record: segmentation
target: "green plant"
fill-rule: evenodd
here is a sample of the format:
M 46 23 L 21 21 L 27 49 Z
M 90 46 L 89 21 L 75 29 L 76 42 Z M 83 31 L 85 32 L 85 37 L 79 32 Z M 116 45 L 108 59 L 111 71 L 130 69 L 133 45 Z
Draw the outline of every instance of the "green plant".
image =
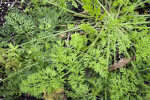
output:
M 149 75 L 150 65 L 149 61 L 150 55 L 150 36 L 148 24 L 149 24 L 148 19 L 149 15 L 139 15 L 137 11 L 141 7 L 148 1 L 136 0 L 131 1 L 127 0 L 104 0 L 64 0 L 46 1 L 31 0 L 31 5 L 22 13 L 17 9 L 13 12 L 9 12 L 5 19 L 9 22 L 5 25 L 4 29 L 8 36 L 8 37 L 0 40 L 6 43 L 5 45 L 1 43 L 1 54 L 0 59 L 2 76 L 3 87 L 1 90 L 2 95 L 9 97 L 11 92 L 11 95 L 25 93 L 38 98 L 51 99 L 56 99 L 61 98 L 63 91 L 63 97 L 67 96 L 75 100 L 80 99 L 87 100 L 106 99 L 114 99 L 118 100 L 123 99 L 149 99 L 150 88 L 149 83 L 150 79 Z M 115 70 L 108 70 L 111 66 L 118 62 L 124 63 L 122 60 L 119 62 L 119 59 L 132 58 L 133 57 L 132 61 Z M 71 9 L 75 6 L 77 8 L 77 4 L 81 5 L 83 10 L 85 11 L 84 14 L 75 12 Z M 69 5 L 72 1 L 73 6 Z M 47 6 L 48 7 L 41 7 L 39 6 Z M 74 20 L 77 18 L 81 20 Z M 26 20 L 27 17 L 30 20 Z M 15 32 L 13 34 L 9 32 Z M 117 57 L 121 55 L 121 58 Z
M 44 50 L 51 48 L 54 42 L 58 39 L 56 35 L 53 34 L 56 32 L 56 29 L 62 30 L 63 26 L 58 26 L 58 24 L 62 24 L 60 23 L 67 24 L 72 18 L 73 17 L 68 18 L 66 15 L 62 14 L 64 12 L 58 12 L 58 10 L 57 9 L 40 7 L 41 8 L 35 9 L 31 13 L 27 15 L 27 13 L 21 12 L 17 9 L 13 10 L 15 11 L 10 11 L 6 17 L 5 17 L 7 21 L 4 27 L 0 27 L 5 31 L 1 34 L 5 36 L 4 37 L 1 41 L 0 46 L 1 44 L 1 54 L 0 58 L 1 64 L 1 75 L 4 80 L 6 80 L 1 84 L 3 84 L 3 88 L 1 88 L 1 95 L 3 96 L 7 96 L 10 100 L 16 93 L 18 96 L 20 90 L 18 86 L 21 82 L 23 80 L 29 75 L 38 71 L 41 70 L 46 67 L 48 63 L 48 62 L 44 60 L 49 58 L 50 57 L 46 55 L 49 53 Z M 63 19 L 64 16 L 67 19 Z M 47 36 L 47 38 L 44 37 Z M 55 17 L 52 16 L 54 15 Z

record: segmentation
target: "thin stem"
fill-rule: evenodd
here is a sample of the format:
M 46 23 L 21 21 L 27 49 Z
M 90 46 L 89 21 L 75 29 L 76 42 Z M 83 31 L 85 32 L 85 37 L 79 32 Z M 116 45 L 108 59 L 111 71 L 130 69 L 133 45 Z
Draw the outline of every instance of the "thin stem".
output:
M 135 56 L 136 52 L 133 50 L 135 49 L 131 46 L 131 49 Z
M 83 29 L 80 29 L 80 26 L 76 26 L 76 27 L 69 29 L 68 29 L 64 31 L 58 31 L 60 32 L 56 31 L 54 32 L 59 32 L 57 34 L 53 34 L 53 36 L 57 36 L 61 34 L 73 31 L 78 31 Z M 30 43 L 33 42 L 37 41 L 37 39 L 33 40 L 31 42 L 31 40 L 28 42 L 24 43 L 20 45 L 17 46 L 22 46 Z M 38 38 L 38 40 L 45 39 L 51 37 L 51 35 L 46 36 L 41 38 Z M 92 23 L 89 24 L 92 25 L 96 22 Z M 97 23 L 98 23 L 98 22 L 97 21 Z
M 111 8 L 111 0 L 110 0 L 109 7 L 109 11 Z
M 77 2 L 83 6 L 84 4 L 78 0 L 76 0 Z
M 116 17 L 117 19 L 119 17 L 119 13 L 121 8 L 121 4 L 118 9 L 118 11 Z
M 108 27 L 108 43 L 107 56 L 107 62 L 108 60 L 107 67 L 109 63 L 110 49 L 109 51 L 110 45 L 110 31 Z
M 105 88 L 105 100 L 107 100 L 107 87 L 106 89 L 107 85 Z
M 135 7 L 135 8 L 147 2 L 146 0 L 142 2 L 138 2 L 136 3 L 137 5 L 133 7 Z M 140 4 L 138 4 L 138 3 L 139 3 Z
M 142 71 L 148 70 L 149 72 L 150 68 L 146 68 L 142 70 L 138 70 L 141 72 Z
M 97 0 L 100 5 L 111 18 L 112 18 L 110 14 L 109 13 L 105 8 L 99 1 L 100 0 Z
M 93 42 L 89 47 L 89 48 L 86 53 L 80 60 L 79 62 L 83 60 L 83 59 L 91 49 L 93 46 L 94 48 L 94 46 L 99 38 L 105 27 L 105 24 L 104 24 L 101 30 L 94 41 Z M 76 57 L 75 61 L 77 59 Z
M 53 35 L 55 36 L 60 35 L 60 34 L 68 32 L 77 30 L 81 30 L 79 26 L 75 27 L 71 29 L 64 31 L 62 31 L 56 34 Z M 49 35 L 38 39 L 39 40 L 51 37 L 51 35 Z M 27 42 L 20 45 L 17 46 L 22 46 L 26 44 L 31 43 L 31 41 Z M 32 42 L 36 41 L 37 39 L 34 40 L 32 40 Z
M 150 21 L 146 21 L 148 22 L 142 22 L 130 23 L 121 23 L 117 25 L 123 25 L 136 24 L 149 24 L 150 22 Z
M 49 1 L 47 2 L 55 6 L 57 6 L 69 12 L 74 14 L 75 15 L 79 17 L 92 18 L 91 16 L 86 15 L 78 13 L 75 12 L 64 7 L 62 7 L 56 4 L 57 3 L 53 3 Z
M 17 0 L 15 0 L 12 4 L 10 8 L 12 8 L 17 2 Z
M 104 24 L 101 30 L 94 41 L 90 46 L 89 50 L 95 45 L 101 34 L 105 27 L 105 24 Z
M 114 48 L 114 63 L 116 63 L 116 39 L 115 37 Z M 117 33 L 116 31 L 115 33 Z M 115 28 L 115 27 L 114 26 L 114 28 Z M 115 35 L 116 37 L 116 34 Z
M 105 0 L 106 9 L 108 12 L 109 7 L 108 9 L 108 2 L 109 1 Z
M 130 13 L 130 10 L 129 10 L 125 12 L 124 16 Z M 137 3 L 133 3 L 132 5 L 128 6 L 129 7 L 133 5 L 134 6 L 134 9 L 136 4 Z M 120 12 L 123 13 L 123 12 L 124 11 Z
M 150 27 L 132 27 L 135 28 L 150 28 Z
M 148 17 L 146 16 L 150 17 L 150 14 L 145 14 L 143 15 L 130 15 L 133 16 L 144 17 L 142 16 L 146 17 Z

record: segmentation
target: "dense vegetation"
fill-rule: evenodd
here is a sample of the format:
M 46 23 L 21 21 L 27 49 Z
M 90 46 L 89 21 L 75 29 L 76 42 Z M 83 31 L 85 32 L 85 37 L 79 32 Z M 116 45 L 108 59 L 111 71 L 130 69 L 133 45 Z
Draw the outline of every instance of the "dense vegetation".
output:
M 145 8 L 145 4 L 150 4 L 149 0 L 72 0 L 24 0 L 20 6 L 28 6 L 23 10 L 16 6 L 12 8 L 5 17 L 6 21 L 4 26 L 0 27 L 0 67 L 0 80 L 1 84 L 0 91 L 0 96 L 13 100 L 19 98 L 22 94 L 38 98 L 42 98 L 46 100 L 61 100 L 65 99 L 78 100 L 96 100 L 101 99 L 110 100 L 135 100 L 133 99 L 142 100 L 146 100 L 150 99 L 150 39 L 149 14 L 139 14 L 138 9 Z

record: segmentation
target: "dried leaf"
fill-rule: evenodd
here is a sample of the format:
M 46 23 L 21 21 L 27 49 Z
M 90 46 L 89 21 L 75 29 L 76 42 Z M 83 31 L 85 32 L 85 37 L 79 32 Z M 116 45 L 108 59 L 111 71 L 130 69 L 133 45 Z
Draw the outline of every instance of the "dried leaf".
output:
M 67 37 L 67 34 L 65 33 L 63 33 L 59 35 L 59 38 Z
M 45 91 L 46 90 L 43 91 L 44 95 L 43 94 L 44 100 L 67 100 L 67 99 L 64 93 L 64 88 L 62 87 L 61 89 L 57 90 L 57 91 L 52 93 L 48 95 Z
M 124 58 L 119 61 L 118 62 L 113 64 L 113 65 L 108 68 L 111 68 L 107 71 L 113 70 L 118 68 L 122 68 L 127 64 L 130 62 L 131 62 L 131 60 L 135 58 L 134 56 L 129 58 L 128 59 Z

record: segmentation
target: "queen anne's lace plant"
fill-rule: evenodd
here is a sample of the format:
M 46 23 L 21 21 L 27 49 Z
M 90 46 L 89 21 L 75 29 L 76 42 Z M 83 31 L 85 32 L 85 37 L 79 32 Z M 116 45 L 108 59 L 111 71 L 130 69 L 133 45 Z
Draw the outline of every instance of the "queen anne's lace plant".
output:
M 1 66 L 0 70 L 2 74 L 0 80 L 3 84 L 0 89 L 0 96 L 3 96 L 9 99 L 14 97 L 14 95 L 28 94 L 37 98 L 54 99 L 70 98 L 74 100 L 86 100 L 109 99 L 113 100 L 136 99 L 150 99 L 150 88 L 149 83 L 150 79 L 149 75 L 150 67 L 149 69 L 150 63 L 149 61 L 150 57 L 150 34 L 148 18 L 150 15 L 139 15 L 138 12 L 139 7 L 143 7 L 145 3 L 149 3 L 149 1 L 137 0 L 112 0 L 52 0 L 54 1 L 46 0 L 41 1 L 37 0 L 31 0 L 31 4 L 21 13 L 17 8 L 7 14 L 6 18 L 6 23 L 4 27 L 0 27 L 4 30 L 2 34 L 5 38 L 0 38 L 0 62 Z M 73 11 L 79 7 L 83 7 L 77 12 Z M 79 11 L 83 9 L 83 13 Z M 129 60 L 126 63 L 125 60 Z

